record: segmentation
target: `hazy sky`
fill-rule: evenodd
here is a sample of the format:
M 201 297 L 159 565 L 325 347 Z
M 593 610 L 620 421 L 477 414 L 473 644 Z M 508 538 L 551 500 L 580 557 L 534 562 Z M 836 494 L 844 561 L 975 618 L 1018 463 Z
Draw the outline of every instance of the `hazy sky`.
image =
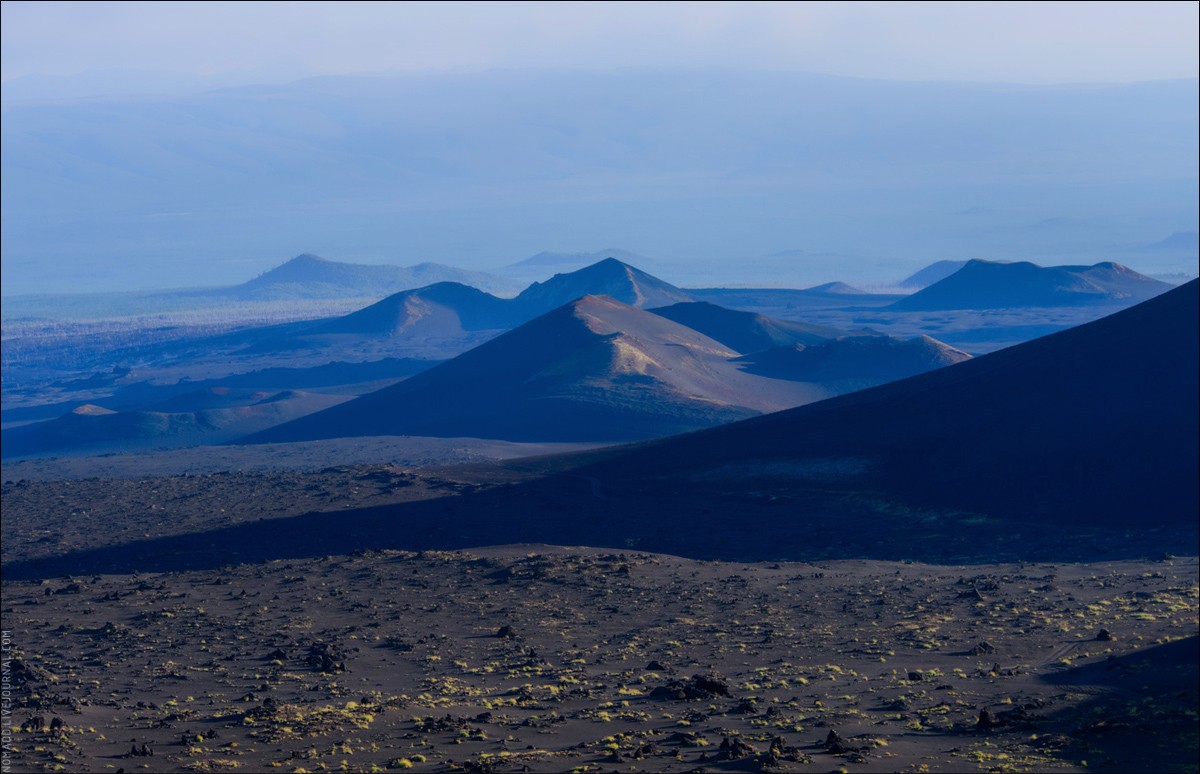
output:
M 640 3 L 214 2 L 2 2 L 2 79 L 32 75 L 69 75 L 98 70 L 163 71 L 211 75 L 235 73 L 247 81 L 357 72 L 544 67 L 602 68 L 659 66 L 772 68 L 867 77 L 1028 82 L 1117 81 L 1193 77 L 1198 73 L 1200 6 L 1197 2 L 1050 2 Z
M 716 281 L 822 282 L 896 279 L 934 259 L 974 257 L 1052 261 L 1130 260 L 1146 271 L 1194 271 L 1197 218 L 1195 81 L 1128 83 L 1198 77 L 1200 2 L 493 3 L 363 2 L 4 2 L 0 27 L 3 124 L 1 283 L 6 293 L 231 284 L 305 251 L 340 260 L 408 264 L 429 260 L 491 270 L 545 250 L 572 252 L 621 247 Z M 401 74 L 413 77 L 307 82 L 225 92 L 218 87 L 293 81 L 318 75 Z M 896 83 L 801 76 L 800 72 L 902 81 L 965 81 L 1039 84 L 1030 88 L 956 83 Z M 1042 87 L 1064 82 L 1121 82 L 1122 86 Z M 154 95 L 146 98 L 80 99 L 99 95 Z

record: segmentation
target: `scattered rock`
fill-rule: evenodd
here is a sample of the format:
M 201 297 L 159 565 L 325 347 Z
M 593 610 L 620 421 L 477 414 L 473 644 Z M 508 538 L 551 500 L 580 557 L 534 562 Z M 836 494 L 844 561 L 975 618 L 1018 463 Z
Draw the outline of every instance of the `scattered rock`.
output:
M 39 731 L 46 727 L 46 719 L 42 716 L 34 716 L 22 723 L 21 728 L 22 732 L 27 733 Z
M 694 692 L 701 692 L 716 696 L 731 696 L 731 687 L 728 681 L 724 676 L 717 672 L 713 671 L 702 675 L 694 675 L 691 680 L 691 685 Z
M 731 687 L 727 680 L 717 672 L 710 672 L 703 675 L 697 674 L 688 680 L 673 680 L 665 685 L 654 688 L 649 694 L 649 698 L 660 700 L 708 700 L 720 696 L 730 696 Z
M 653 756 L 657 753 L 657 749 L 652 743 L 647 743 L 634 749 L 629 753 L 629 757 L 634 760 L 642 760 L 647 757 Z
M 266 697 L 260 706 L 249 710 L 242 716 L 246 719 L 257 722 L 269 719 L 274 716 L 280 706 L 273 697 Z
M 718 750 L 717 760 L 735 760 L 758 754 L 757 750 L 753 747 L 739 738 L 724 737 L 722 742 Z
M 682 746 L 691 747 L 698 747 L 705 746 L 707 742 L 703 735 L 697 732 L 676 732 L 666 739 L 666 743 Z
M 830 754 L 837 755 L 841 755 L 849 753 L 857 752 L 858 748 L 849 745 L 845 739 L 835 730 L 831 729 L 827 735 L 823 745 Z
M 1025 704 L 1012 709 L 998 714 L 996 720 L 999 725 L 1010 726 L 1029 726 L 1034 724 L 1038 719 L 1027 710 L 1029 709 Z
M 324 673 L 330 674 L 346 672 L 345 655 L 337 646 L 329 643 L 318 642 L 310 646 L 306 660 L 306 663 Z
M 153 749 L 149 747 L 146 743 L 142 743 L 139 747 L 135 742 L 131 744 L 131 749 L 127 756 L 134 757 L 152 757 L 154 754 Z

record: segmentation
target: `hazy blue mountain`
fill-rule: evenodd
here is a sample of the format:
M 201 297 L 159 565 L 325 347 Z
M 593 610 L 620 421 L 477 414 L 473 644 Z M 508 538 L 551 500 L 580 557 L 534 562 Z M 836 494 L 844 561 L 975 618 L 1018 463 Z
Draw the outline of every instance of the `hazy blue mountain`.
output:
M 515 279 L 433 263 L 400 266 L 384 264 L 355 264 L 329 260 L 306 252 L 241 284 L 206 288 L 181 288 L 144 292 L 61 294 L 14 296 L 5 298 L 5 317 L 84 317 L 100 318 L 163 312 L 194 311 L 240 305 L 267 305 L 277 302 L 379 298 L 402 291 L 442 282 L 457 282 L 494 293 L 511 295 L 525 286 Z
M 469 271 L 450 266 L 427 262 L 405 267 L 385 264 L 357 264 L 334 261 L 305 253 L 242 284 L 209 292 L 216 294 L 248 299 L 327 298 L 365 296 L 385 296 L 398 292 L 442 282 L 456 282 L 492 292 L 514 290 L 512 281 L 482 272 Z
M 843 336 L 845 332 L 826 327 L 778 319 L 751 312 L 728 309 L 709 302 L 684 302 L 665 307 L 655 308 L 650 311 L 693 329 L 725 345 L 736 352 L 747 354 L 783 345 L 799 343 L 812 344 Z
M 1159 241 L 1146 246 L 1148 250 L 1167 252 L 1179 252 L 1196 256 L 1200 251 L 1200 232 L 1189 231 L 1191 232 L 1177 232 Z
M 955 509 L 986 517 L 1033 522 L 1120 525 L 1136 530 L 1157 524 L 1194 521 L 1199 506 L 1196 474 L 1200 460 L 1200 418 L 1197 399 L 1200 382 L 1200 280 L 1096 321 L 915 377 L 806 406 L 690 435 L 645 444 L 583 469 L 608 496 L 607 508 L 658 512 L 675 492 L 686 489 L 702 499 L 735 486 L 760 486 L 782 497 L 829 496 L 828 508 L 848 507 L 836 492 L 867 492 L 894 510 L 906 507 Z M 781 523 L 775 528 L 797 531 Z
M 7 294 L 232 284 L 254 256 L 307 250 L 357 260 L 366 255 L 409 254 L 472 269 L 499 265 L 549 244 L 621 244 L 675 265 L 735 267 L 739 256 L 765 256 L 803 241 L 806 250 L 871 257 L 881 280 L 898 246 L 933 260 L 970 254 L 1067 262 L 1122 244 L 1148 243 L 1163 233 L 1197 230 L 1197 86 L 1195 80 L 1113 85 L 1020 86 L 995 84 L 891 82 L 786 73 L 633 70 L 607 73 L 508 71 L 379 77 L 329 77 L 176 96 L 130 97 L 5 106 L 0 140 L 2 284 Z M 1017 225 L 1058 217 L 1081 224 L 1066 231 L 1018 233 Z M 802 257 L 774 259 L 801 283 L 820 281 Z M 1183 271 L 1172 262 L 1146 270 Z M 963 206 L 979 211 L 964 225 Z
M 1170 285 L 1138 273 L 1120 264 L 1104 262 L 1089 266 L 1063 266 L 1043 267 L 1027 262 L 1002 263 L 972 260 L 955 273 L 891 305 L 890 309 L 900 311 L 1071 306 L 1093 304 L 1131 304 L 1148 299 L 1169 289 Z
M 937 261 L 914 273 L 898 283 L 897 287 L 903 288 L 922 289 L 939 281 L 951 275 L 966 265 L 967 261 L 944 260 Z
M 846 283 L 838 281 L 833 281 L 803 289 L 808 293 L 816 295 L 849 296 L 866 295 L 865 291 L 854 287 Z
M 654 264 L 654 260 L 630 251 L 617 248 L 609 248 L 601 251 L 566 253 L 544 251 L 505 267 L 504 272 L 523 274 L 533 272 L 544 273 L 548 271 L 575 270 L 598 262 L 610 257 L 625 263 L 646 266 Z

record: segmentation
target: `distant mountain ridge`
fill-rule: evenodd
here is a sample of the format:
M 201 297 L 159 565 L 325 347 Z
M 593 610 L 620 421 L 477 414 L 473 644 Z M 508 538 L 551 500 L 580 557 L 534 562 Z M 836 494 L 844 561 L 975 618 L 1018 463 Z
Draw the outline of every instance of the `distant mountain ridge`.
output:
M 345 363 L 277 370 L 275 377 L 319 384 L 337 374 L 357 382 L 375 375 L 413 378 L 385 388 L 373 383 L 346 392 L 361 396 L 337 411 L 258 417 L 244 410 L 247 400 L 266 401 L 276 381 L 265 372 L 244 374 L 242 379 L 162 388 L 132 384 L 100 402 L 99 412 L 117 409 L 122 418 L 84 424 L 75 416 L 56 413 L 80 408 L 81 399 L 4 416 L 12 421 L 58 418 L 5 435 L 6 448 L 35 448 L 38 437 L 58 448 L 126 440 L 134 443 L 153 437 L 247 437 L 251 442 L 384 434 L 448 436 L 469 435 L 507 440 L 590 441 L 632 440 L 697 429 L 806 403 L 960 361 L 968 356 L 929 338 L 905 342 L 869 331 L 857 334 L 693 301 L 691 294 L 611 257 L 595 264 L 533 284 L 514 298 L 501 298 L 464 284 L 444 282 L 397 293 L 352 313 L 316 321 L 264 326 L 219 334 L 188 346 L 232 352 L 237 357 L 279 356 L 284 362 L 314 362 L 326 354 L 376 357 L 418 347 L 445 351 L 450 360 L 420 374 L 428 361 L 377 360 L 385 369 Z M 325 270 L 317 259 L 304 259 L 288 267 L 292 278 L 306 279 L 308 269 Z M 317 407 L 292 400 L 300 393 L 289 393 L 276 402 Z M 241 433 L 236 426 L 240 410 L 246 417 Z M 796 292 L 823 295 L 828 287 Z
M 1118 263 L 1104 262 L 1089 266 L 1064 266 L 1042 267 L 1029 262 L 1002 263 L 972 259 L 953 274 L 891 305 L 889 309 L 900 311 L 1045 307 L 1114 303 L 1130 304 L 1145 300 L 1170 289 L 1171 285 L 1148 277 Z

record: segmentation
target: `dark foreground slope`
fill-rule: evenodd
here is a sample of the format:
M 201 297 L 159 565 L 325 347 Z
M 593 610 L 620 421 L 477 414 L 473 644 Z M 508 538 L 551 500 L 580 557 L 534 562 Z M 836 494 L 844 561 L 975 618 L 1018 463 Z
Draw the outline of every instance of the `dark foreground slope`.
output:
M 746 486 L 745 480 L 764 479 L 796 485 L 869 492 L 917 506 L 953 508 L 1005 519 L 1143 526 L 1194 519 L 1197 511 L 1198 426 L 1198 280 L 1153 299 L 1095 322 L 947 368 L 858 393 L 700 433 L 643 445 L 595 466 L 589 473 L 614 485 L 652 490 L 702 480 L 713 486 Z

